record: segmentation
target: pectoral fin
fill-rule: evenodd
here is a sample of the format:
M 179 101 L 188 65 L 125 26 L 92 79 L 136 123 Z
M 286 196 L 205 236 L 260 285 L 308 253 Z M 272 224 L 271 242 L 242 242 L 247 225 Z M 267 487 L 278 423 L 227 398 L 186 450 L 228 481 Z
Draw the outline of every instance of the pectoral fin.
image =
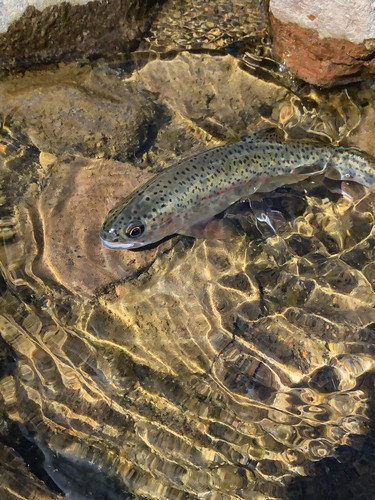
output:
M 199 223 L 194 225 L 186 230 L 184 230 L 182 234 L 193 237 L 199 239 L 230 239 L 233 235 L 233 231 L 228 227 L 223 219 L 218 219 L 214 217 L 205 223 Z

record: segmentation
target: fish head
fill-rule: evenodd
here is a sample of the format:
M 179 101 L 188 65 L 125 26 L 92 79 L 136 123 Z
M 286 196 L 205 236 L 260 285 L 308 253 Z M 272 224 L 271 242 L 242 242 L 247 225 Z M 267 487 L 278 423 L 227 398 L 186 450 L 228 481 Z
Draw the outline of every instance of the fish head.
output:
M 132 220 L 126 224 L 119 224 L 117 220 L 110 224 L 105 221 L 100 231 L 100 236 L 103 246 L 110 249 L 135 249 L 152 243 L 155 241 L 150 239 L 148 235 L 147 226 L 141 218 L 136 220 Z
M 161 240 L 166 236 L 174 234 L 175 230 L 172 214 L 168 214 L 164 208 L 160 209 L 160 205 L 153 204 L 151 198 L 143 193 L 140 195 L 133 195 L 127 198 L 109 212 L 100 230 L 100 236 L 103 246 L 112 249 L 135 249 L 155 243 Z
M 159 224 L 152 223 L 152 230 L 151 225 L 148 220 L 133 214 L 129 207 L 124 207 L 121 211 L 117 206 L 109 212 L 109 213 L 100 230 L 100 236 L 103 246 L 112 249 L 133 249 L 148 245 L 160 240 Z

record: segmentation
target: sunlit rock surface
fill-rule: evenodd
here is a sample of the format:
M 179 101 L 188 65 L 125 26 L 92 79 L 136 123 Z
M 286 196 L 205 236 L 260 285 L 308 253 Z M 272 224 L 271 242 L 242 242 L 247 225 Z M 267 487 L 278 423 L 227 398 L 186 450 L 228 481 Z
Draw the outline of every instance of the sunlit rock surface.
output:
M 374 193 L 365 192 L 352 199 L 328 191 L 316 179 L 267 196 L 268 206 L 282 213 L 286 221 L 277 234 L 255 218 L 247 203 L 240 203 L 224 213 L 225 221 L 236 229 L 232 240 L 220 241 L 176 237 L 156 248 L 137 252 L 107 250 L 102 247 L 97 232 L 107 212 L 118 200 L 162 168 L 182 157 L 275 123 L 289 135 L 314 134 L 333 142 L 352 139 L 350 134 L 360 130 L 362 117 L 368 121 L 375 103 L 371 88 L 331 94 L 310 93 L 300 97 L 272 83 L 261 82 L 241 69 L 231 57 L 180 54 L 170 61 L 154 60 L 132 74 L 120 72 L 115 64 L 83 70 L 67 81 L 67 67 L 62 72 L 61 95 L 74 91 L 84 102 L 95 97 L 103 105 L 131 90 L 133 116 L 141 116 L 138 130 L 127 129 L 122 151 L 115 149 L 117 134 L 109 136 L 108 149 L 70 151 L 68 137 L 53 136 L 56 115 L 39 113 L 46 120 L 34 121 L 34 111 L 43 107 L 35 97 L 36 89 L 56 89 L 59 72 L 42 87 L 38 74 L 33 86 L 28 75 L 1 83 L 12 95 L 2 106 L 21 103 L 3 123 L 0 146 L 2 182 L 0 192 L 1 247 L 0 314 L 0 491 L 3 498 L 140 499 L 340 499 L 370 498 L 374 487 L 374 338 L 375 334 Z M 144 122 L 154 127 L 141 149 L 134 151 L 130 137 L 137 138 Z M 71 145 L 86 144 L 83 130 L 72 129 Z M 32 111 L 20 105 L 34 95 Z M 101 119 L 87 122 L 100 130 Z M 99 100 L 98 81 L 106 84 Z M 81 109 L 78 96 L 73 109 Z
M 239 138 L 258 128 L 264 128 L 264 123 L 260 119 L 260 108 L 272 108 L 279 102 L 283 101 L 287 93 L 286 89 L 277 86 L 271 83 L 267 84 L 240 69 L 237 60 L 231 56 L 217 57 L 190 54 L 186 52 L 179 55 L 171 61 L 156 60 L 149 63 L 133 77 L 141 88 L 158 92 L 161 98 L 174 112 L 192 121 L 215 136 L 228 139 Z
M 331 37 L 341 39 L 345 39 L 356 43 L 360 43 L 366 40 L 375 38 L 375 12 L 371 1 L 367 0 L 354 0 L 349 3 L 338 0 L 331 0 L 329 6 L 322 0 L 270 0 L 270 9 L 275 17 L 284 22 L 290 22 L 298 24 L 302 27 L 316 30 L 321 38 L 326 38 Z

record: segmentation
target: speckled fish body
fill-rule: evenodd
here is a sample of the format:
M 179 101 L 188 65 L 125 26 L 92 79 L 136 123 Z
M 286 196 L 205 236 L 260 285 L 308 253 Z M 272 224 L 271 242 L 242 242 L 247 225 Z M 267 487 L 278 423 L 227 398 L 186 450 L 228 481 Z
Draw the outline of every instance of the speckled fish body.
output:
M 109 248 L 137 248 L 157 242 L 165 237 L 175 233 L 202 238 L 204 226 L 215 216 L 242 198 L 248 198 L 256 191 L 269 192 L 281 186 L 298 182 L 318 173 L 324 173 L 328 178 L 345 181 L 353 181 L 370 188 L 375 185 L 375 164 L 373 159 L 355 148 L 336 147 L 317 143 L 282 140 L 277 133 L 268 131 L 255 134 L 237 143 L 217 147 L 184 160 L 166 169 L 136 190 L 109 212 L 100 232 L 103 245 Z

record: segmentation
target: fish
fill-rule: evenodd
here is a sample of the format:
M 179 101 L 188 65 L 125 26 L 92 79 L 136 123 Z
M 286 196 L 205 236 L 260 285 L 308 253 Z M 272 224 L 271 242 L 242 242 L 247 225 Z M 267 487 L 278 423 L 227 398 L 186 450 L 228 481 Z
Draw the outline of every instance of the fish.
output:
M 241 199 L 249 199 L 254 192 L 267 193 L 283 186 L 293 184 L 314 176 L 322 174 L 328 179 L 345 182 L 352 181 L 368 188 L 375 188 L 375 159 L 355 147 L 334 146 L 317 142 L 297 140 L 285 140 L 277 129 L 268 129 L 254 134 L 238 142 L 219 146 L 200 153 L 168 167 L 131 193 L 109 212 L 100 230 L 100 236 L 103 246 L 112 249 L 135 249 L 156 243 L 171 235 L 177 234 L 201 238 L 223 238 L 227 236 L 216 216 Z

